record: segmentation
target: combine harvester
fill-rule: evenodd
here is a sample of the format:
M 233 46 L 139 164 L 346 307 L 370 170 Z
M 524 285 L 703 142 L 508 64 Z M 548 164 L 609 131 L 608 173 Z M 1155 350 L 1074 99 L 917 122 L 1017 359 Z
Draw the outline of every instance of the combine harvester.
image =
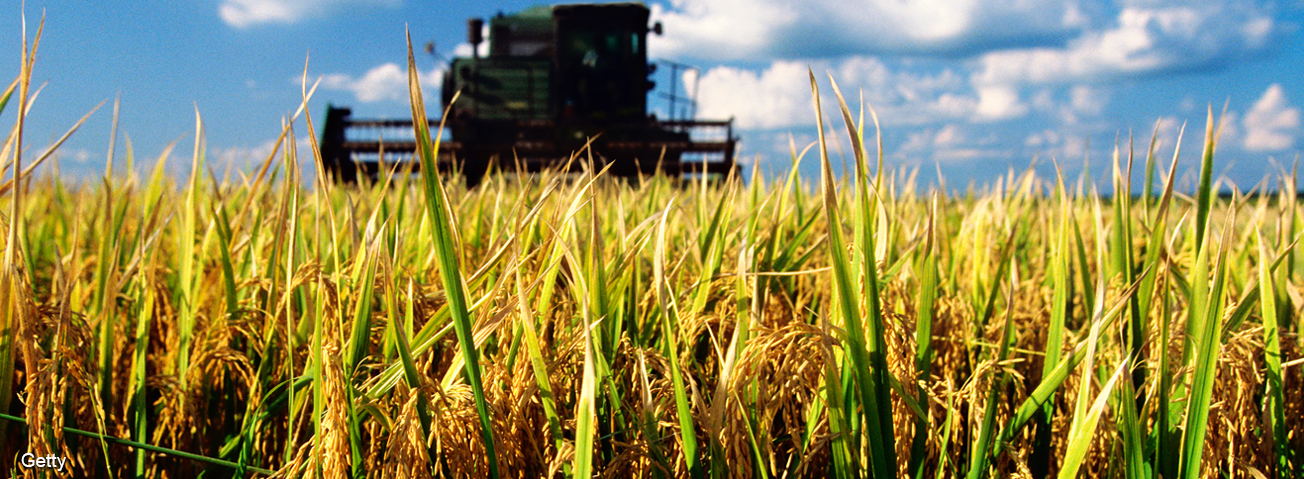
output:
M 669 117 L 661 120 L 648 112 L 648 93 L 656 87 L 649 78 L 658 68 L 647 61 L 647 33 L 661 34 L 661 23 L 648 28 L 649 8 L 636 3 L 537 6 L 514 15 L 499 14 L 489 21 L 488 56 L 452 59 L 443 77 L 441 103 L 445 110 L 452 103 L 437 163 L 441 171 L 459 170 L 470 187 L 478 184 L 489 169 L 507 171 L 578 167 L 568 159 L 592 140 L 591 153 L 598 168 L 611 164 L 610 174 L 626 178 L 660 172 L 677 177 L 687 173 L 725 175 L 735 172 L 734 154 L 737 140 L 733 135 L 732 120 L 696 121 L 691 113 L 676 114 L 675 101 L 694 102 L 675 93 L 675 77 L 683 65 L 672 64 Z M 324 170 L 338 182 L 353 183 L 362 178 L 376 179 L 386 168 L 418 168 L 413 159 L 415 144 L 411 119 L 353 119 L 349 108 L 329 106 L 320 142 Z M 478 53 L 484 21 L 477 18 L 468 21 L 468 41 Z M 439 113 L 430 116 L 432 135 L 438 131 Z

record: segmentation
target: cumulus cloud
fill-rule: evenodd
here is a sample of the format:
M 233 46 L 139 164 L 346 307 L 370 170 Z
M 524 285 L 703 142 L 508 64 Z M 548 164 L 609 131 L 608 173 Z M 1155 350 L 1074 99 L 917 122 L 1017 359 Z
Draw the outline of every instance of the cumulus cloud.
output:
M 1050 86 L 1043 86 L 1035 89 L 1030 101 L 1031 109 L 1052 118 L 1058 119 L 1060 123 L 1077 128 L 1090 120 L 1098 119 L 1111 101 L 1112 89 L 1106 86 L 1095 86 L 1083 84 L 1077 84 L 1068 87 Z
M 259 24 L 270 23 L 295 23 L 305 18 L 327 14 L 350 4 L 369 6 L 396 6 L 400 0 L 222 0 L 218 8 L 219 17 L 228 25 L 237 28 L 244 28 Z
M 713 67 L 702 74 L 699 86 L 699 115 L 705 118 L 735 118 L 738 126 L 744 129 L 770 129 L 814 125 L 807 68 L 813 70 L 824 94 L 823 101 L 830 116 L 836 116 L 836 99 L 827 83 L 830 75 L 838 83 L 850 105 L 856 108 L 862 91 L 866 101 L 876 109 L 884 125 L 919 125 L 953 121 L 980 123 L 1002 122 L 1024 118 L 1035 111 L 1066 124 L 1080 125 L 1085 119 L 1098 118 L 1109 103 L 1110 93 L 1107 87 L 1082 84 L 1068 86 L 1052 85 L 1035 89 L 1015 84 L 989 84 L 970 81 L 963 69 L 920 67 L 918 62 L 905 62 L 867 57 L 854 56 L 838 60 L 792 61 L 780 60 L 759 71 L 730 66 Z M 691 84 L 692 75 L 685 75 L 685 84 Z
M 1243 145 L 1247 151 L 1278 151 L 1291 148 L 1300 132 L 1300 110 L 1289 103 L 1280 84 L 1272 84 L 1245 114 L 1241 123 L 1244 132 Z
M 938 127 L 925 127 L 916 129 L 908 134 L 905 140 L 890 156 L 907 164 L 921 165 L 930 163 L 943 164 L 957 164 L 981 159 L 1010 158 L 1013 153 L 1010 149 L 999 143 L 999 139 L 993 135 L 982 135 L 974 131 L 972 125 L 968 126 L 956 123 L 951 123 Z
M 734 117 L 739 128 L 771 129 L 803 123 L 812 125 L 814 117 L 808 91 L 804 95 L 801 86 L 808 83 L 807 71 L 804 66 L 795 62 L 777 62 L 763 71 L 757 72 L 725 66 L 713 68 L 705 73 L 700 80 L 699 115 L 707 118 L 724 117 Z
M 976 117 L 983 120 L 1003 120 L 1023 116 L 1029 108 L 1019 99 L 1019 93 L 1013 88 L 1002 86 L 986 86 L 978 89 L 978 102 L 975 109 Z
M 672 0 L 669 5 L 653 4 L 653 18 L 665 22 L 668 34 L 650 43 L 653 55 L 767 62 L 763 68 L 716 67 L 703 75 L 701 112 L 737 117 L 743 127 L 768 128 L 810 121 L 805 65 L 818 72 L 831 71 L 844 87 L 864 86 L 869 100 L 877 109 L 910 102 L 890 120 L 908 123 L 964 118 L 973 121 L 1005 121 L 1020 118 L 1037 109 L 1070 124 L 1101 114 L 1110 99 L 1108 84 L 1119 79 L 1220 67 L 1267 50 L 1285 27 L 1274 20 L 1273 5 L 1255 0 L 1153 2 L 1146 0 L 1121 0 L 1117 5 L 1068 0 L 1043 2 L 955 0 L 874 0 L 851 4 L 829 0 L 714 0 Z M 909 67 L 920 61 L 953 59 L 958 56 L 972 58 L 941 74 Z M 885 64 L 881 54 L 908 54 L 908 59 Z M 1047 88 L 1068 89 L 1067 95 L 1049 95 Z M 941 80 L 945 85 L 917 85 Z
M 472 57 L 473 53 L 472 46 L 468 43 L 463 42 L 457 45 L 453 50 L 453 57 Z M 474 53 L 475 53 L 482 57 L 487 57 L 489 54 L 489 42 L 486 41 L 479 44 L 479 46 Z M 485 26 L 486 31 L 483 35 L 487 38 L 488 37 L 487 28 L 489 27 Z
M 37 170 L 43 174 L 47 174 L 53 171 L 73 183 L 81 181 L 81 178 L 93 178 L 103 174 L 103 168 L 106 164 L 105 152 L 101 151 L 97 152 L 92 150 L 64 145 L 55 151 L 51 158 Z M 121 165 L 116 168 L 122 170 Z M 119 165 L 123 164 L 119 161 Z
M 1259 0 L 1184 0 L 1170 3 L 1142 0 L 1096 3 L 1070 0 L 1042 2 L 1016 1 L 871 0 L 850 5 L 832 0 L 715 0 L 671 0 L 669 4 L 652 4 L 653 18 L 665 22 L 668 34 L 649 43 L 654 56 L 748 61 L 709 69 L 702 75 L 700 114 L 713 117 L 736 116 L 741 128 L 777 128 L 812 123 L 806 67 L 811 67 L 822 81 L 829 71 L 852 98 L 858 86 L 887 123 L 917 124 L 943 121 L 1000 122 L 1021 119 L 1036 111 L 1067 125 L 1081 125 L 1105 112 L 1116 80 L 1220 68 L 1268 50 L 1287 27 L 1274 19 L 1275 6 Z
M 761 71 L 725 66 L 715 67 L 702 74 L 699 85 L 699 116 L 706 118 L 723 118 L 734 117 L 738 126 L 745 129 L 768 129 L 814 125 L 814 113 L 809 82 L 809 69 L 814 71 L 821 86 L 822 100 L 829 117 L 837 115 L 837 102 L 828 81 L 830 74 L 842 90 L 849 105 L 858 113 L 860 92 L 886 125 L 917 124 L 947 119 L 962 119 L 973 115 L 979 99 L 965 92 L 965 79 L 950 69 L 928 74 L 892 68 L 879 59 L 868 57 L 852 57 L 839 61 L 777 61 Z M 692 81 L 689 73 L 684 80 Z
M 1267 49 L 1286 27 L 1274 19 L 1275 6 L 1261 0 L 1185 0 L 1161 3 L 1148 0 L 1122 0 L 1116 3 L 1069 0 L 1034 1 L 1018 0 L 868 0 L 860 3 L 831 0 L 671 0 L 669 5 L 652 4 L 653 19 L 664 22 L 667 34 L 649 43 L 653 56 L 696 59 L 762 61 L 898 54 L 949 58 L 979 56 L 982 64 L 974 80 L 986 83 L 1071 83 L 1219 67 Z
M 842 54 L 879 54 L 887 52 L 917 54 L 965 55 L 1015 45 L 1060 45 L 1079 31 L 1090 26 L 1097 13 L 1073 0 L 1044 1 L 920 0 L 911 1 L 881 0 L 850 2 L 823 0 L 672 0 L 669 6 L 652 5 L 652 18 L 664 22 L 667 35 L 650 44 L 654 54 L 706 58 L 753 59 L 759 57 L 795 58 L 825 55 L 832 51 Z
M 1112 81 L 1120 78 L 1216 68 L 1267 49 L 1279 28 L 1268 9 L 1253 3 L 1232 1 L 1223 3 L 1187 2 L 1190 4 L 1160 7 L 1124 6 L 1108 28 L 1089 31 L 1073 39 L 1065 47 L 1038 47 L 995 51 L 983 54 L 973 82 L 984 84 L 1038 84 Z
M 374 67 L 359 77 L 343 73 L 330 73 L 322 76 L 321 87 L 328 90 L 339 90 L 352 92 L 358 101 L 364 103 L 387 101 L 405 102 L 409 100 L 407 69 L 391 62 Z M 438 84 L 443 66 L 429 72 L 421 73 L 422 85 L 428 89 Z M 295 83 L 301 81 L 295 78 Z
M 1074 112 L 1091 115 L 1097 115 L 1101 113 L 1104 107 L 1108 102 L 1108 94 L 1097 88 L 1093 88 L 1086 85 L 1074 85 L 1069 91 L 1070 97 L 1069 106 Z
M 1087 158 L 1090 141 L 1088 137 L 1075 133 L 1067 133 L 1056 128 L 1047 128 L 1027 135 L 1024 139 L 1024 145 L 1032 155 L 1048 157 L 1057 161 L 1075 161 Z

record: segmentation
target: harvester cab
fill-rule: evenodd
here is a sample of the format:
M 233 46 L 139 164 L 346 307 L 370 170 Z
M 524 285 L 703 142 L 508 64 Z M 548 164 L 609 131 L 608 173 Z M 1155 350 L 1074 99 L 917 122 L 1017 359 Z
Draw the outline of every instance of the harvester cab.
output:
M 475 54 L 452 59 L 442 78 L 441 105 L 449 110 L 444 137 L 436 163 L 441 171 L 459 171 L 470 185 L 478 184 L 489 169 L 531 172 L 549 168 L 582 167 L 584 161 L 570 162 L 571 156 L 582 151 L 586 161 L 590 151 L 598 169 L 609 164 L 612 175 L 629 177 L 660 172 L 675 176 L 690 173 L 726 175 L 735 171 L 734 155 L 737 139 L 733 134 L 732 120 L 700 121 L 693 118 L 657 118 L 649 113 L 648 96 L 656 84 L 648 79 L 657 68 L 647 60 L 647 34 L 661 34 L 660 23 L 648 27 L 649 8 L 639 3 L 561 5 L 531 8 L 515 14 L 499 14 L 489 19 L 487 55 L 479 55 L 485 23 L 481 18 L 468 20 L 468 40 Z M 338 182 L 355 182 L 362 178 L 375 178 L 388 168 L 417 168 L 411 119 L 381 120 L 353 119 L 349 108 L 329 106 L 320 143 L 324 170 Z M 432 134 L 438 129 L 438 115 L 431 115 Z

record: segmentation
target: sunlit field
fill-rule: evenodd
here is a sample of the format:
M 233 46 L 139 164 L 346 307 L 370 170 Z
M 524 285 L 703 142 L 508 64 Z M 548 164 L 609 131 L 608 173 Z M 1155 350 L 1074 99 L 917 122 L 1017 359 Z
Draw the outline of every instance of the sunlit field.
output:
M 294 147 L 308 133 L 285 128 L 279 148 L 256 171 L 223 173 L 208 168 L 198 123 L 194 151 L 112 158 L 102 180 L 73 183 L 31 167 L 50 158 L 21 140 L 31 90 L 29 61 L 4 96 L 4 114 L 17 120 L 0 155 L 3 253 L 0 265 L 0 467 L 26 477 L 694 477 L 1125 477 L 1129 478 L 1300 477 L 1304 469 L 1304 369 L 1299 341 L 1304 274 L 1296 172 L 1280 171 L 1251 193 L 1213 177 L 1219 117 L 1184 132 L 1204 138 L 1202 151 L 1160 150 L 1149 136 L 1119 146 L 1109 183 L 1016 172 L 969 194 L 939 190 L 880 164 L 876 119 L 869 107 L 810 103 L 833 128 L 811 146 L 794 145 L 791 161 L 821 164 L 818 183 L 791 176 L 718 179 L 610 178 L 586 151 L 575 153 L 582 174 L 493 175 L 472 191 L 452 176 L 394 174 L 391 179 L 353 186 L 301 180 L 318 152 Z M 826 151 L 834 136 L 851 145 L 855 162 L 842 177 Z M 418 139 L 430 139 L 419 87 L 410 98 Z M 1194 191 L 1175 189 L 1174 172 L 1185 165 L 1202 171 Z M 62 471 L 25 466 L 27 456 L 68 458 Z M 433 171 L 437 139 L 418 143 L 423 171 Z M 190 177 L 164 174 L 168 161 L 190 161 Z M 836 88 L 812 73 L 811 90 Z M 136 174 L 135 163 L 155 165 L 150 174 Z M 1133 191 L 1130 179 L 1140 174 L 1147 186 Z M 419 84 L 409 55 L 410 85 Z

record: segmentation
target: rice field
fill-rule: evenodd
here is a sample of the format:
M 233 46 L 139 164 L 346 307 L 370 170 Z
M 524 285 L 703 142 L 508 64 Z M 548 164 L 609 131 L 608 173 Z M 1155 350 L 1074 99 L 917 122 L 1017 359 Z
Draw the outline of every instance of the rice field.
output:
M 1304 229 L 1293 170 L 1275 174 L 1273 193 L 1246 194 L 1212 177 L 1218 119 L 1210 113 L 1201 151 L 1160 151 L 1152 140 L 1121 145 L 1111 164 L 1113 184 L 1016 172 L 968 195 L 920 186 L 912 173 L 883 168 L 872 109 L 811 103 L 833 125 L 814 145 L 793 148 L 792 163 L 820 162 L 823 174 L 815 185 L 795 176 L 703 182 L 650 177 L 631 183 L 610 178 L 582 151 L 573 160 L 590 166 L 585 174 L 496 175 L 472 191 L 454 179 L 396 173 L 394 179 L 350 188 L 320 181 L 304 187 L 300 168 L 318 153 L 294 147 L 307 133 L 285 127 L 278 148 L 256 172 L 217 174 L 206 164 L 202 123 L 196 120 L 194 151 L 141 158 L 109 155 L 104 180 L 74 184 L 30 170 L 46 159 L 23 144 L 33 56 L 25 49 L 23 68 L 0 103 L 16 123 L 0 155 L 3 255 L 0 268 L 0 467 L 24 477 L 896 477 L 1124 477 L 1128 478 L 1301 477 L 1304 467 L 1304 368 L 1299 340 L 1304 263 L 1296 245 Z M 855 166 L 838 178 L 826 147 L 833 135 L 851 143 Z M 22 457 L 67 457 L 63 471 L 28 468 Z M 1202 171 L 1194 188 L 1178 189 L 1173 175 L 1182 164 Z M 190 160 L 192 176 L 176 179 L 163 172 L 178 157 Z M 411 89 L 414 124 L 426 125 L 420 89 Z M 436 144 L 422 143 L 418 156 L 431 172 Z M 1134 172 L 1147 178 L 1141 192 L 1130 189 Z M 156 165 L 149 175 L 135 174 L 137 162 Z M 810 75 L 812 90 L 837 88 Z

